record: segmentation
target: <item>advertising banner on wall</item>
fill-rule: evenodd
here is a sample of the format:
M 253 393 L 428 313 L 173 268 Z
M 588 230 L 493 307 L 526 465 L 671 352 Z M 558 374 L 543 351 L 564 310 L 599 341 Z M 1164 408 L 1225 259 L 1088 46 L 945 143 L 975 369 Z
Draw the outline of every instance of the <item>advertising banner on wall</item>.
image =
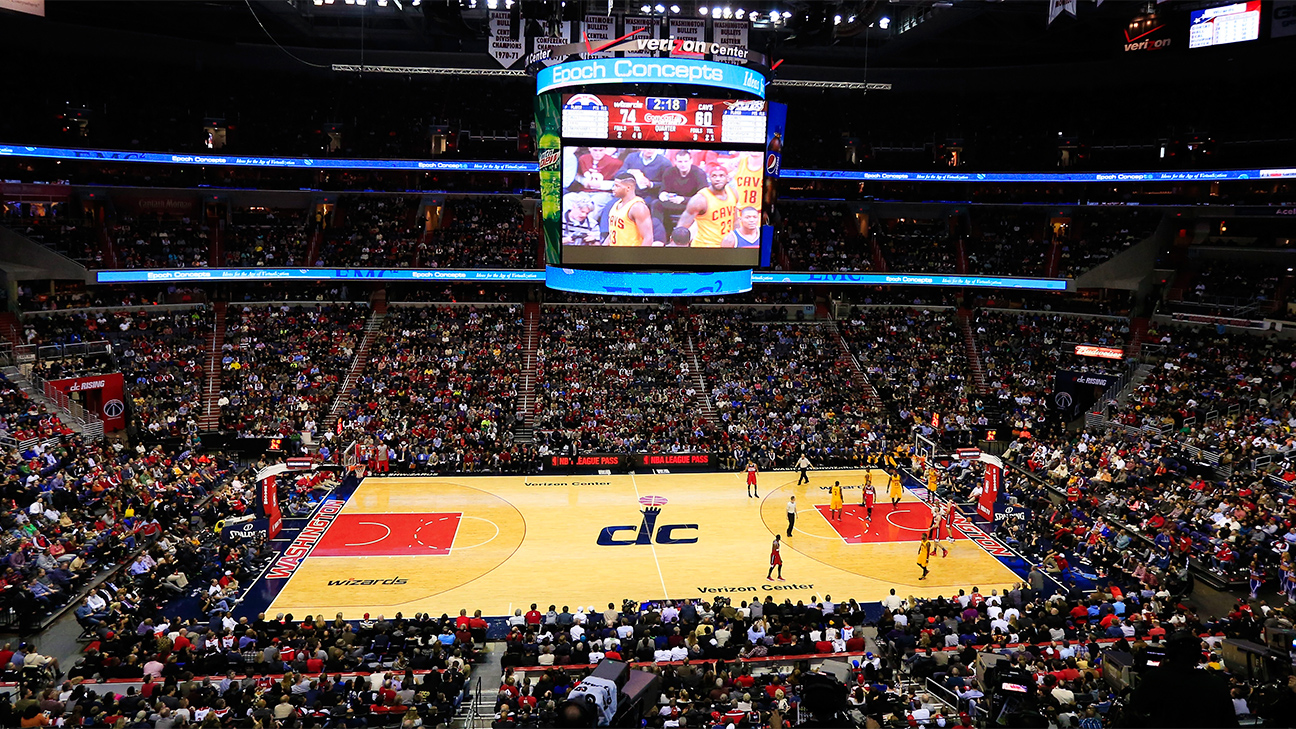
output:
M 561 94 L 557 91 L 538 94 L 535 98 L 535 116 L 541 200 L 541 226 L 543 235 L 546 264 L 556 265 L 561 262 L 562 216 L 562 150 L 561 127 L 562 103 Z
M 273 539 L 281 529 L 283 520 L 281 510 L 278 502 L 277 475 L 272 475 L 261 480 L 259 485 L 260 497 L 260 509 L 266 520 L 268 538 Z
M 984 462 L 983 490 L 977 502 L 977 514 L 982 518 L 993 523 L 995 516 L 995 506 L 1002 490 L 1002 467 L 992 462 Z
M 89 412 L 93 413 L 102 419 L 105 432 L 117 431 L 125 428 L 125 410 L 123 396 L 123 375 L 119 372 L 115 373 L 46 381 L 50 387 L 68 396 L 70 400 L 77 402 Z
M 1050 405 L 1055 409 L 1061 411 L 1066 417 L 1073 418 L 1078 416 L 1097 401 L 1116 378 L 1114 375 L 1089 372 L 1078 372 L 1058 369 L 1055 375 L 1055 385 Z

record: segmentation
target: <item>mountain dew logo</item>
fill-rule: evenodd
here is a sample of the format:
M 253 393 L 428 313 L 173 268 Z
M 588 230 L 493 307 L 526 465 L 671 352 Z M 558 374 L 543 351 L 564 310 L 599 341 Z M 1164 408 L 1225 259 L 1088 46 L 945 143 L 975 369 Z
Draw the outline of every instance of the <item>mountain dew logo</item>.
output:
M 539 154 L 538 163 L 538 169 L 542 171 L 555 169 L 559 166 L 561 159 L 561 149 L 541 149 Z

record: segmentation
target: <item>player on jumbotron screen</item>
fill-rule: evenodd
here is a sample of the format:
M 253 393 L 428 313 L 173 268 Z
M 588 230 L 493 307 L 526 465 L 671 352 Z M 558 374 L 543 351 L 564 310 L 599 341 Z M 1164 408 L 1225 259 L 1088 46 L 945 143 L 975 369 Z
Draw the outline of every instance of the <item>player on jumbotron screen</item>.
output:
M 698 248 L 720 247 L 725 237 L 734 229 L 737 218 L 737 192 L 729 187 L 729 172 L 719 163 L 713 163 L 706 169 L 709 186 L 701 190 L 692 197 L 679 219 L 677 228 L 691 229 L 690 247 Z
M 609 246 L 649 246 L 660 245 L 654 242 L 654 228 L 647 204 L 637 193 L 636 176 L 628 172 L 620 172 L 614 178 L 612 192 L 614 199 L 608 217 L 609 232 L 605 243 Z

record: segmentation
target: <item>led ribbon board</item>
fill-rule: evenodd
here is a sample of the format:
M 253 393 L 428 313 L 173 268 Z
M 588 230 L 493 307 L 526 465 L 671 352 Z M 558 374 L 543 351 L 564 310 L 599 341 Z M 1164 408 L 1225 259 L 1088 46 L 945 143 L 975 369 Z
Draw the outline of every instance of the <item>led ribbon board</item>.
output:
M 95 272 L 97 283 L 167 282 L 176 281 L 231 281 L 373 279 L 415 281 L 463 281 L 536 282 L 545 280 L 544 272 L 537 270 L 511 269 L 282 269 L 260 268 L 192 268 L 188 269 L 157 269 L 105 270 Z
M 760 72 L 733 64 L 678 58 L 596 58 L 563 63 L 541 69 L 537 74 L 537 95 L 564 88 L 611 84 L 660 83 L 691 85 L 723 89 L 764 98 L 766 79 Z
M 752 287 L 752 271 L 748 269 L 716 272 L 616 272 L 575 269 L 547 266 L 545 272 L 545 283 L 547 287 L 569 292 L 608 295 L 643 296 L 661 297 L 735 294 L 750 291 Z
M 965 287 L 1038 290 L 1049 291 L 1064 291 L 1067 287 L 1067 280 L 1008 277 L 945 275 L 936 274 L 842 273 L 803 273 L 757 272 L 752 274 L 752 283 L 767 284 L 820 284 L 875 285 L 912 285 L 942 287 Z

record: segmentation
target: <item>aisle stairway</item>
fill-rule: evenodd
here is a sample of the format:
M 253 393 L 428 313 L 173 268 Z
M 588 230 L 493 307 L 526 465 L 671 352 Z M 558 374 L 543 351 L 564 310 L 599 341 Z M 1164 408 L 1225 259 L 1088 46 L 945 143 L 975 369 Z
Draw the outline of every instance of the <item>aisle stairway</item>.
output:
M 14 313 L 7 311 L 0 311 L 0 340 L 16 347 L 21 344 L 21 325 L 19 319 Z
M 368 355 L 381 330 L 386 314 L 386 297 L 379 298 L 375 297 L 371 314 L 365 325 L 363 338 L 357 348 L 348 372 L 339 389 L 328 414 L 324 420 L 321 432 L 325 432 L 334 428 L 341 413 L 349 401 L 352 389 L 360 378 L 368 362 Z
M 969 361 L 972 372 L 973 380 L 979 394 L 986 395 L 990 392 L 986 372 L 975 336 L 970 325 L 970 312 L 960 309 L 956 314 L 964 339 L 966 350 L 966 355 Z
M 830 331 L 830 339 L 836 342 L 838 349 L 836 360 L 836 365 L 839 370 L 848 371 L 854 384 L 861 390 L 872 404 L 879 406 L 883 404 L 881 399 L 843 337 L 834 319 L 828 319 L 823 323 Z
M 1063 250 L 1063 243 L 1059 240 L 1055 239 L 1050 245 L 1050 247 L 1044 275 L 1051 278 L 1055 278 L 1059 276 Z
M 69 406 L 76 407 L 79 413 L 85 414 L 79 407 L 69 403 L 66 396 L 61 396 L 61 402 L 51 399 L 16 366 L 5 366 L 3 370 L 4 377 L 15 387 L 24 392 L 31 400 L 44 406 L 51 414 L 55 415 L 64 426 L 82 435 L 83 439 L 90 442 L 103 440 L 103 423 L 96 417 L 87 414 L 84 420 L 69 410 Z
M 1150 321 L 1147 317 L 1135 317 L 1131 322 L 1130 340 L 1126 348 L 1126 357 L 1136 357 L 1140 354 L 1142 345 L 1146 337 Z
M 705 380 L 693 333 L 687 331 L 684 346 L 684 351 L 688 361 L 690 384 L 695 391 L 694 399 L 697 409 L 710 426 L 718 428 L 720 424 L 719 418 L 710 397 L 710 390 Z
M 533 439 L 536 403 L 536 385 L 538 377 L 537 358 L 539 331 L 540 305 L 535 302 L 527 302 L 524 307 L 524 318 L 525 326 L 522 343 L 523 347 L 521 379 L 518 388 L 516 410 L 517 421 L 514 430 L 514 442 L 530 443 Z
M 216 301 L 213 306 L 215 314 L 212 334 L 207 355 L 203 396 L 203 412 L 199 422 L 201 431 L 214 431 L 220 428 L 220 408 L 218 404 L 221 390 L 222 366 L 221 367 L 222 351 L 226 333 L 226 315 L 227 303 L 223 301 Z

